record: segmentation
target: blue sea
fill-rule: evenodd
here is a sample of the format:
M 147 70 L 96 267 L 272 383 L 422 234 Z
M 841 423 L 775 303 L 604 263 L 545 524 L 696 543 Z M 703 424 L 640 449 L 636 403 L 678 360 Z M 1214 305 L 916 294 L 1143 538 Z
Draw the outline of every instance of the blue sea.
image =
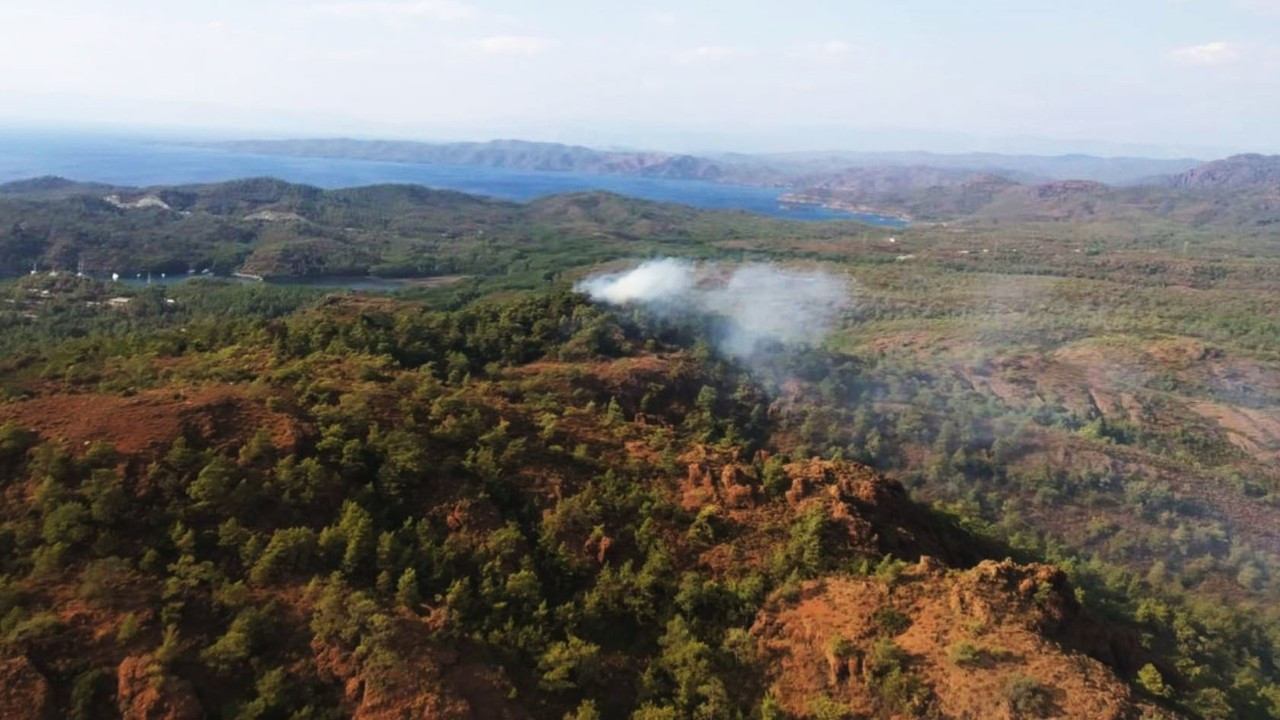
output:
M 524 202 L 545 195 L 588 190 L 603 190 L 656 201 L 680 203 L 707 209 L 734 209 L 794 220 L 853 219 L 872 224 L 898 227 L 904 225 L 899 219 L 877 215 L 850 213 L 811 206 L 785 207 L 778 200 L 778 189 L 728 185 L 699 181 L 542 171 L 520 171 L 468 166 L 414 164 L 345 159 L 308 158 L 241 153 L 186 145 L 173 141 L 128 137 L 112 137 L 0 130 L 0 183 L 52 174 L 75 180 L 134 186 L 213 182 L 248 177 L 268 176 L 325 188 L 339 188 L 381 183 L 408 183 Z

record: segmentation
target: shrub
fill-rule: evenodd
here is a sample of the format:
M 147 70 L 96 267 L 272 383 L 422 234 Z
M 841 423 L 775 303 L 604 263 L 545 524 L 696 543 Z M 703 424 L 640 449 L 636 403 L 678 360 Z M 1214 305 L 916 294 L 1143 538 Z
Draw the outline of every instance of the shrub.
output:
M 38 442 L 38 435 L 23 427 L 14 423 L 8 422 L 0 426 L 0 462 L 5 463 L 16 462 L 26 455 Z
M 835 636 L 829 642 L 828 649 L 831 655 L 838 659 L 843 660 L 847 659 L 853 656 L 856 650 L 856 646 L 849 640 L 841 636 Z
M 43 640 L 55 638 L 63 632 L 65 628 L 62 620 L 54 612 L 41 612 L 28 619 L 18 622 L 8 631 L 7 641 L 14 644 L 26 644 L 37 643 Z
M 966 641 L 961 641 L 952 644 L 948 649 L 948 658 L 951 663 L 960 666 L 966 666 L 978 664 L 981 661 L 983 653 L 978 647 L 971 643 Z
M 912 621 L 907 616 L 891 606 L 885 606 L 878 609 L 873 613 L 872 620 L 879 630 L 887 635 L 893 636 L 900 634 L 910 627 Z
M 874 570 L 874 575 L 876 579 L 890 586 L 895 585 L 908 564 L 904 561 L 896 559 L 891 556 L 886 554 L 876 566 Z
M 1019 674 L 1010 679 L 1005 688 L 1005 696 L 1013 710 L 1019 714 L 1034 717 L 1039 717 L 1048 713 L 1051 709 L 1051 699 L 1048 689 L 1035 678 Z
M 903 669 L 908 659 L 907 654 L 892 640 L 888 638 L 879 638 L 872 647 L 865 667 L 867 672 L 873 677 L 882 677 L 894 671 L 899 671 Z
M 851 716 L 849 707 L 824 695 L 811 699 L 808 703 L 808 709 L 811 716 L 817 720 L 843 720 Z

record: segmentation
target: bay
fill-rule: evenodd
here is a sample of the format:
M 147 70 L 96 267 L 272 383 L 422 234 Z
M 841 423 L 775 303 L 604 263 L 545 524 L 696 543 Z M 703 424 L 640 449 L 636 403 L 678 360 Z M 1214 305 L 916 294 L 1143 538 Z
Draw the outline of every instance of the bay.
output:
M 329 189 L 384 183 L 406 183 L 524 202 L 547 195 L 592 190 L 602 190 L 655 201 L 679 203 L 707 209 L 740 210 L 791 220 L 854 220 L 887 227 L 904 227 L 902 220 L 888 216 L 840 211 L 814 206 L 788 206 L 778 201 L 781 190 L 698 181 L 565 172 L 512 170 L 482 167 L 282 156 L 234 152 L 142 137 L 85 135 L 31 131 L 0 130 L 0 183 L 52 174 L 74 180 L 133 186 L 144 186 L 215 182 L 248 177 L 272 177 Z

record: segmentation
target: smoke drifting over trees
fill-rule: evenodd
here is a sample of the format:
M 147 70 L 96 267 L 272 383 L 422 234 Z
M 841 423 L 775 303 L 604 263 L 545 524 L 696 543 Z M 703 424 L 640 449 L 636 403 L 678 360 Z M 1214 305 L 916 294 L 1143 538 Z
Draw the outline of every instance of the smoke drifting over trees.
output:
M 772 264 L 752 264 L 734 267 L 711 263 L 697 263 L 675 258 L 662 258 L 643 263 L 630 271 L 595 276 L 578 284 L 577 289 L 596 301 L 616 305 L 641 305 L 652 312 L 676 319 L 718 318 L 724 321 L 716 343 L 722 352 L 740 359 L 751 359 L 762 344 L 775 343 L 791 346 L 821 343 L 851 301 L 851 290 L 847 279 L 824 271 L 795 269 Z

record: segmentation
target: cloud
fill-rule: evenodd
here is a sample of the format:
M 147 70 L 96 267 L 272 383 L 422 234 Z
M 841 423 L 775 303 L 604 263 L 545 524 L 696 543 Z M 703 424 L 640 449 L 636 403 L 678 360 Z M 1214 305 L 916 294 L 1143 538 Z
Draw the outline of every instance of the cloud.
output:
M 846 42 L 837 40 L 831 40 L 824 42 L 811 44 L 807 48 L 811 54 L 826 57 L 843 57 L 849 55 L 853 49 L 852 45 Z
M 533 55 L 543 52 L 553 45 L 554 41 L 548 38 L 535 36 L 502 35 L 482 38 L 472 41 L 468 46 L 483 53 L 495 55 Z
M 708 62 L 719 62 L 733 55 L 733 50 L 724 46 L 702 46 L 676 53 L 675 58 L 679 61 L 685 63 Z
M 1232 43 L 1221 41 L 1217 41 L 1176 49 L 1166 55 L 1170 60 L 1183 65 L 1204 67 L 1228 65 L 1238 61 L 1242 54 L 1239 47 Z
M 794 49 L 790 54 L 796 58 L 809 63 L 834 66 L 843 64 L 853 57 L 857 49 L 853 44 L 839 40 L 827 40 L 827 41 L 807 43 Z
M 311 6 L 308 10 L 313 14 L 350 18 L 370 18 L 388 20 L 398 20 L 420 18 L 442 21 L 455 21 L 476 19 L 480 15 L 479 10 L 471 5 L 453 0 L 416 0 L 397 2 L 381 0 L 372 0 L 365 2 L 354 1 L 328 3 Z
M 1233 4 L 1238 7 L 1244 10 L 1261 14 L 1268 15 L 1280 14 L 1280 0 L 1234 0 Z
M 680 23 L 680 18 L 678 14 L 668 11 L 658 11 L 650 13 L 647 17 L 647 21 L 651 24 L 666 27 L 672 27 Z

